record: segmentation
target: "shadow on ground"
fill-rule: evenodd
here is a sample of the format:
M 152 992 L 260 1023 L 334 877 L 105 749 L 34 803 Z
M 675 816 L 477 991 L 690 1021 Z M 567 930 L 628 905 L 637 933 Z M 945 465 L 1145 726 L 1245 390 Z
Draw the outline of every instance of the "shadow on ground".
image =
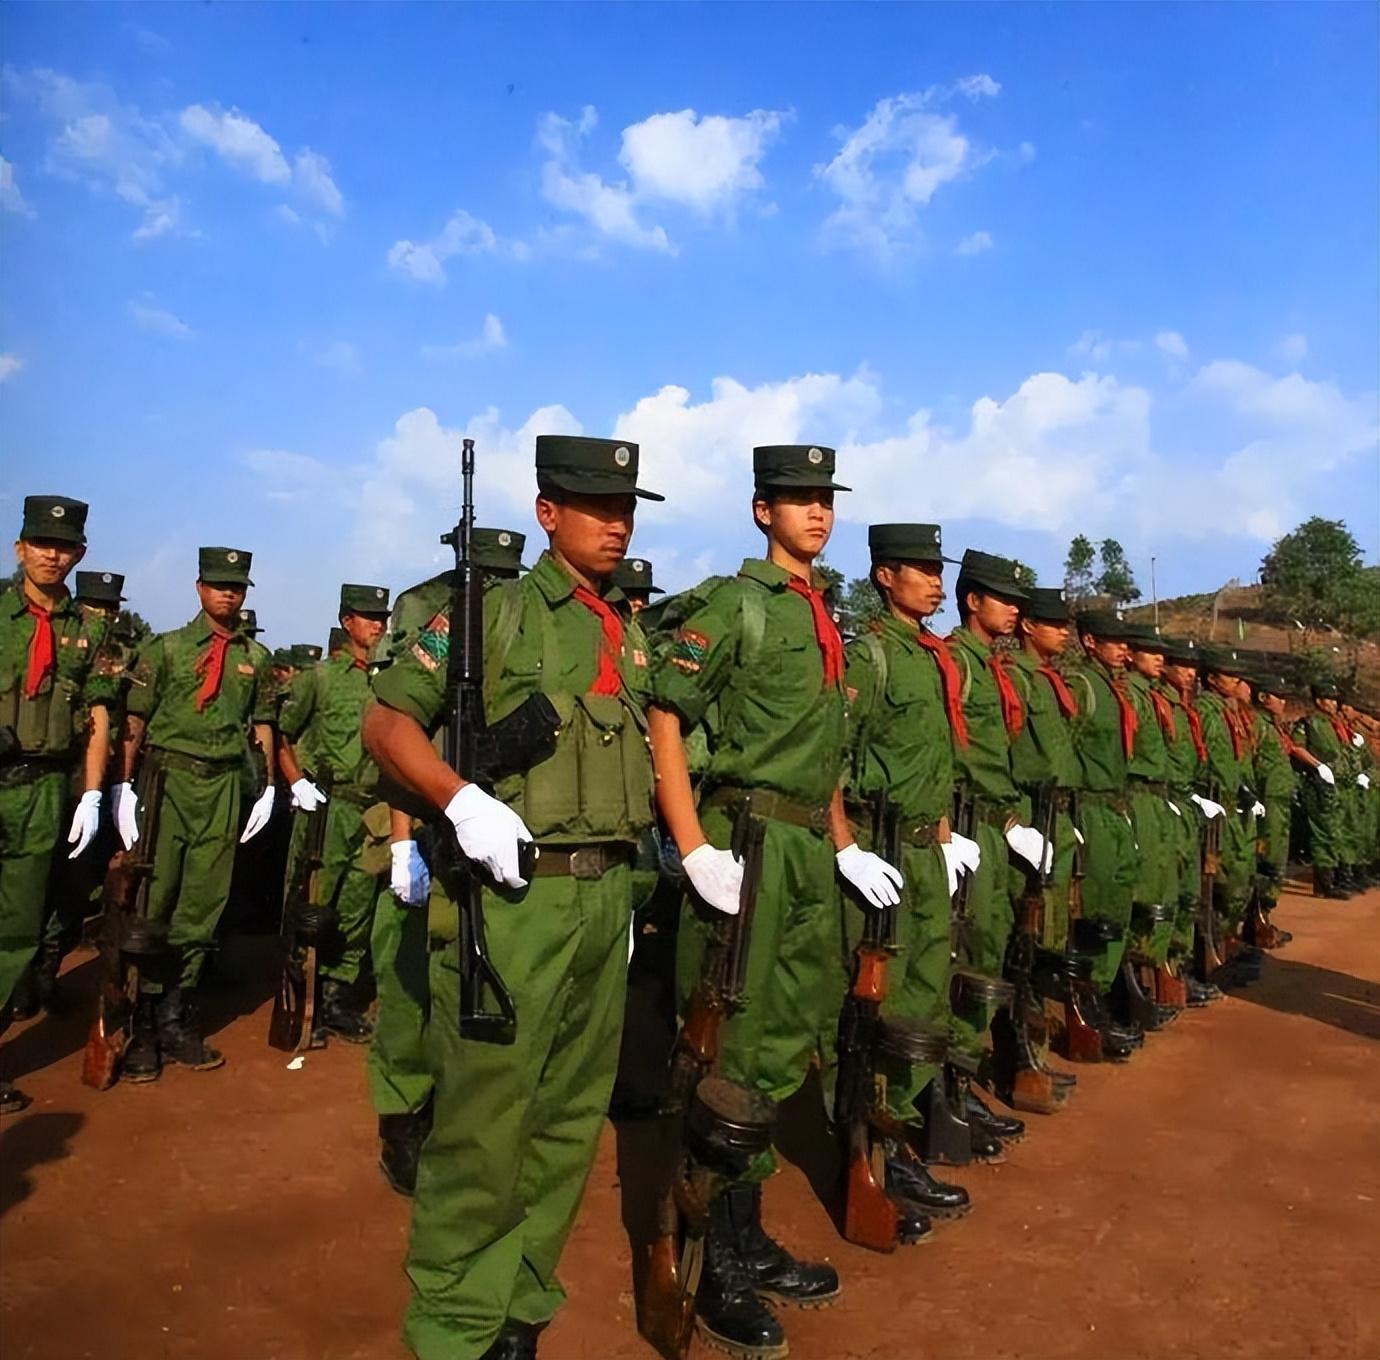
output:
M 34 1182 L 27 1172 L 41 1163 L 57 1161 L 70 1155 L 69 1142 L 86 1122 L 85 1116 L 74 1112 L 39 1112 L 6 1121 L 0 1134 L 0 1217 L 33 1194 Z
M 1284 1014 L 1300 1015 L 1369 1039 L 1380 1040 L 1380 984 L 1333 970 L 1272 955 L 1266 959 L 1259 984 L 1232 993 L 1240 999 Z

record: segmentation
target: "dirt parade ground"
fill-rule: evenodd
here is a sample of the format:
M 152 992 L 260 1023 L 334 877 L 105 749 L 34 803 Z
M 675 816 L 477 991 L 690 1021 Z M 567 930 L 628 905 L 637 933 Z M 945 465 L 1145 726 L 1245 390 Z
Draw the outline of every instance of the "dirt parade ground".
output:
M 1262 982 L 1155 1035 L 1129 1067 L 1083 1069 L 1073 1109 L 1033 1125 L 1003 1163 L 953 1171 L 976 1203 L 968 1220 L 940 1227 L 927 1242 L 885 1258 L 841 1243 L 811 1185 L 828 1178 L 809 1090 L 794 1111 L 791 1164 L 769 1184 L 767 1221 L 795 1250 L 832 1259 L 845 1281 L 835 1308 L 788 1317 L 792 1354 L 802 1360 L 1047 1360 L 1189 1357 L 1376 1357 L 1380 1352 L 1374 1249 L 1380 1229 L 1380 891 L 1343 903 L 1286 895 L 1274 919 L 1296 935 L 1288 949 L 1266 959 Z M 229 987 L 215 994 L 209 1020 L 230 1065 L 211 1075 L 173 1069 L 158 1084 L 94 1094 L 77 1079 L 94 961 L 78 955 L 70 979 L 80 1000 L 72 1019 L 35 1021 L 7 1035 L 5 1068 L 35 1099 L 30 1109 L 0 1125 L 0 1324 L 5 1360 L 400 1360 L 408 1206 L 379 1177 L 361 1050 L 337 1044 L 292 1072 L 264 1042 L 270 1008 L 265 988 Z M 563 1271 L 571 1301 L 542 1342 L 549 1360 L 600 1360 L 652 1356 L 633 1327 L 632 1244 L 646 1228 L 646 1125 L 608 1126 Z M 248 974 L 270 941 L 227 960 Z

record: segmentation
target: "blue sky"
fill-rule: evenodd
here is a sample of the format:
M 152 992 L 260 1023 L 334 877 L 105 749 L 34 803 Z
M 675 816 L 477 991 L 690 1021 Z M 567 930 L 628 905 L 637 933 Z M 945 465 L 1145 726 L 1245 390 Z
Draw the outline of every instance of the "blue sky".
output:
M 852 575 L 865 569 L 865 524 L 880 519 L 941 520 L 948 545 L 1016 553 L 1055 583 L 1072 533 L 1118 536 L 1147 588 L 1152 553 L 1162 595 L 1251 577 L 1270 540 L 1312 512 L 1346 519 L 1372 561 L 1380 550 L 1376 7 L 1360 5 L 742 6 L 8 6 L 0 20 L 0 427 L 7 469 L 0 509 L 15 522 L 26 491 L 57 491 L 91 500 L 89 566 L 126 571 L 131 602 L 161 628 L 190 614 L 197 544 L 226 543 L 255 551 L 255 603 L 274 643 L 324 636 L 341 579 L 404 585 L 435 569 L 458 495 L 458 438 L 479 441 L 481 522 L 531 528 L 531 439 L 549 429 L 639 439 L 648 483 L 671 497 L 640 520 L 635 546 L 677 587 L 759 549 L 747 508 L 753 442 L 834 442 L 847 495 L 830 559 Z

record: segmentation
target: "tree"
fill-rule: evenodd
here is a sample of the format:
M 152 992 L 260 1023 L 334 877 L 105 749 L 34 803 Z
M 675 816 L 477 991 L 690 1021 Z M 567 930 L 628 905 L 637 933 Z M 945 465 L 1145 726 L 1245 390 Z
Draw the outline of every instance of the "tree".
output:
M 1065 576 L 1064 580 L 1066 595 L 1069 601 L 1083 600 L 1095 593 L 1093 568 L 1096 556 L 1094 545 L 1086 536 L 1078 534 L 1071 542 L 1065 565 Z
M 880 596 L 874 587 L 869 577 L 858 577 L 849 581 L 842 597 L 843 630 L 853 637 L 864 630 L 868 624 L 884 615 L 885 609 Z
M 1363 564 L 1358 544 L 1343 523 L 1314 516 L 1277 540 L 1262 562 L 1260 574 L 1266 611 L 1276 617 L 1294 621 L 1309 635 L 1324 629 L 1372 630 L 1377 624 L 1376 583 Z
M 1097 592 L 1111 598 L 1118 606 L 1141 599 L 1141 591 L 1135 582 L 1132 570 L 1123 548 L 1116 540 L 1108 538 L 1099 545 L 1099 552 L 1101 571 L 1095 582 Z

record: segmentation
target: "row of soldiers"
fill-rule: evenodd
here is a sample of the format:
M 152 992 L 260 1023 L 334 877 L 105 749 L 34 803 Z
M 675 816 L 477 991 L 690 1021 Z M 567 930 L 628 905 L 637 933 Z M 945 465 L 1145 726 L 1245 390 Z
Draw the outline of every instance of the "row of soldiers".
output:
M 1250 674 L 1233 652 L 1171 638 L 1106 610 L 1073 615 L 1061 591 L 1024 588 L 1011 561 L 971 550 L 954 564 L 933 524 L 872 525 L 868 538 L 881 618 L 846 643 L 813 569 L 833 527 L 835 452 L 820 445 L 755 449 L 752 517 L 766 548 L 737 571 L 655 605 L 649 563 L 627 557 L 638 497 L 636 444 L 545 436 L 536 440 L 537 518 L 550 546 L 524 575 L 522 533 L 475 529 L 470 560 L 484 574 L 484 709 L 492 723 L 545 694 L 560 720 L 539 757 L 480 786 L 446 763 L 436 738 L 450 707 L 452 578 L 442 574 L 390 600 L 384 586 L 343 586 L 338 651 L 270 654 L 254 640 L 247 551 L 202 549 L 195 620 L 131 652 L 111 628 L 112 576 L 100 609 L 76 604 L 63 584 L 84 551 L 86 506 L 60 497 L 29 497 L 17 551 L 25 580 L 1 608 L 0 997 L 7 999 L 45 934 L 44 901 L 104 833 L 135 854 L 142 828 L 157 824 L 145 907 L 160 948 L 142 960 L 123 1074 L 152 1081 L 165 1061 L 205 1070 L 224 1061 L 200 1034 L 195 999 L 237 858 L 272 825 L 291 826 L 290 881 L 299 879 L 311 820 L 324 831 L 310 896 L 331 913 L 320 947 L 319 1034 L 366 1042 L 385 1173 L 414 1203 L 407 1340 L 419 1357 L 527 1357 L 562 1299 L 556 1267 L 579 1202 L 617 1069 L 634 907 L 678 917 L 676 974 L 682 1070 L 696 1011 L 718 1015 L 712 1052 L 698 1051 L 675 1102 L 697 1127 L 675 1174 L 714 1162 L 713 1191 L 698 1222 L 679 1205 L 676 1250 L 698 1240 L 704 1265 L 690 1302 L 705 1339 L 742 1357 L 787 1354 L 778 1306 L 829 1303 L 841 1288 L 831 1266 L 795 1260 L 762 1226 L 760 1182 L 771 1172 L 773 1111 L 820 1065 L 829 1117 L 848 1142 L 848 1195 L 869 1185 L 887 1205 L 892 1243 L 915 1241 L 970 1206 L 931 1166 L 997 1156 L 1025 1127 L 978 1096 L 979 1089 L 1019 1112 L 1060 1113 L 1077 1083 L 1053 1058 L 1124 1061 L 1178 1014 L 1258 975 L 1260 950 L 1284 942 L 1269 920 L 1289 854 L 1291 807 L 1303 809 L 1319 896 L 1345 896 L 1371 881 L 1380 858 L 1373 719 L 1320 686 L 1298 722 L 1287 721 L 1297 693 L 1278 675 Z M 460 1033 L 463 875 L 482 873 L 486 951 L 516 1002 L 516 1038 L 501 1045 Z M 960 625 L 947 640 L 930 632 L 952 562 Z M 641 1322 L 666 1353 L 665 1307 L 646 1300 Z M 845 1212 L 845 1234 L 877 1246 L 876 1232 Z M 71 942 L 71 906 L 61 917 L 57 958 Z M 69 851 L 54 857 L 70 809 Z

